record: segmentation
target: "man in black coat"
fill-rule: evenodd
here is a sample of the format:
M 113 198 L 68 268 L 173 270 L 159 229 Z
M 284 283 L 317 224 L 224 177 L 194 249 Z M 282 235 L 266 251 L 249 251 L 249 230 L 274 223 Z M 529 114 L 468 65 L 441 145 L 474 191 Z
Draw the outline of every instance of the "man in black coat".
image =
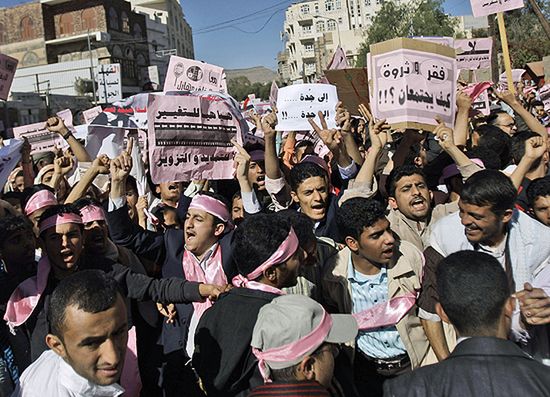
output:
M 125 202 L 126 188 L 126 180 L 132 167 L 132 158 L 126 150 L 117 158 L 111 161 L 111 187 L 109 207 L 106 215 L 110 234 L 114 243 L 128 248 L 138 256 L 151 260 L 162 265 L 162 278 L 173 277 L 187 280 L 183 267 L 184 253 L 190 253 L 203 269 L 210 265 L 215 256 L 213 252 L 220 248 L 223 271 L 228 283 L 237 273 L 232 257 L 230 243 L 233 232 L 228 230 L 227 223 L 209 213 L 197 209 L 189 210 L 190 200 L 182 195 L 178 204 L 178 216 L 186 221 L 183 229 L 168 229 L 163 233 L 152 232 L 141 228 L 130 220 Z M 165 358 L 165 365 L 163 371 L 163 388 L 167 397 L 181 395 L 181 390 L 186 390 L 186 396 L 195 396 L 203 394 L 198 387 L 193 371 L 189 364 L 190 358 L 186 350 L 194 308 L 192 304 L 175 304 L 176 316 L 168 322 L 164 322 L 161 337 Z M 214 199 L 223 200 L 219 196 L 203 192 Z
M 550 396 L 549 368 L 532 359 L 513 343 L 507 339 L 511 326 L 512 313 L 515 308 L 515 298 L 511 298 L 508 280 L 505 272 L 497 260 L 488 254 L 474 251 L 460 251 L 449 256 L 442 261 L 436 273 L 437 285 L 440 301 L 436 307 L 437 314 L 445 321 L 454 325 L 459 335 L 458 344 L 449 357 L 440 363 L 418 369 L 410 373 L 384 383 L 384 396 L 444 396 L 448 397 L 489 396 Z M 533 303 L 518 296 L 521 305 L 529 306 Z

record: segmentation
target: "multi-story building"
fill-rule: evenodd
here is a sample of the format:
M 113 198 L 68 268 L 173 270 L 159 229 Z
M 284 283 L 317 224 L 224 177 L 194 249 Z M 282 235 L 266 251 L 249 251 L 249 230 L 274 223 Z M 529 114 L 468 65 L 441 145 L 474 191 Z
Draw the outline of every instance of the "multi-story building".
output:
M 296 82 L 303 81 L 313 81 L 320 76 L 326 67 L 338 45 L 344 49 L 350 65 L 355 64 L 361 45 L 366 40 L 366 32 L 384 0 L 306 0 L 292 4 L 286 11 L 283 36 L 285 43 L 285 49 L 278 57 L 279 74 L 283 80 Z M 396 0 L 400 2 L 408 2 L 412 0 Z

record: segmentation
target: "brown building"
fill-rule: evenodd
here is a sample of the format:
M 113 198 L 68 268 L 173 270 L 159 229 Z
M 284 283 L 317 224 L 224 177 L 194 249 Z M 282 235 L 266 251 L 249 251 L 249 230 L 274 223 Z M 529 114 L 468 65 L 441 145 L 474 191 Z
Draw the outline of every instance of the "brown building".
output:
M 141 86 L 147 81 L 147 67 L 149 63 L 145 16 L 132 12 L 130 3 L 123 0 L 42 0 L 41 3 L 31 3 L 0 10 L 0 51 L 20 60 L 19 68 L 85 59 L 89 59 L 91 50 L 93 59 L 97 59 L 99 63 L 120 63 L 122 68 L 122 79 L 123 91 L 128 94 L 139 91 Z

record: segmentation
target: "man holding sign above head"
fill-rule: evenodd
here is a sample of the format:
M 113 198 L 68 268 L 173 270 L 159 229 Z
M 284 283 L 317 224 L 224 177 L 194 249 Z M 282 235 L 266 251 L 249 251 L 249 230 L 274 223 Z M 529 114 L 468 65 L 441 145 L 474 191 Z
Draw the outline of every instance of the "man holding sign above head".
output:
M 236 273 L 231 253 L 230 241 L 232 233 L 231 217 L 224 199 L 213 193 L 205 192 L 198 194 L 194 197 L 186 210 L 181 210 L 186 213 L 183 229 L 169 229 L 163 234 L 144 230 L 130 221 L 125 202 L 126 179 L 132 167 L 131 149 L 124 152 L 118 159 L 111 162 L 111 174 L 112 182 L 107 220 L 113 241 L 132 250 L 138 256 L 155 261 L 162 265 L 162 277 L 176 277 L 185 280 L 226 285 Z M 166 364 L 163 375 L 164 383 L 163 387 L 167 396 L 180 395 L 181 390 L 185 390 L 191 395 L 201 395 L 192 369 L 186 365 L 192 355 L 194 330 L 198 321 L 204 312 L 211 304 L 207 302 L 192 304 L 175 304 L 175 311 L 170 312 L 169 323 L 163 323 L 162 338 Z M 180 203 L 187 201 L 180 199 Z

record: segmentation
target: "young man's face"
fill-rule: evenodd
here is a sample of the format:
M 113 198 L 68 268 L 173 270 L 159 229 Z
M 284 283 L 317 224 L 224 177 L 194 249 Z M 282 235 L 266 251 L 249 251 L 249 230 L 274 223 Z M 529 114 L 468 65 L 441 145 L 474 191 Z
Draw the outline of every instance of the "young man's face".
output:
M 118 294 L 116 302 L 114 306 L 104 311 L 96 313 L 89 313 L 72 305 L 65 309 L 65 319 L 62 329 L 63 334 L 58 345 L 51 347 L 59 355 L 81 376 L 95 384 L 104 386 L 113 384 L 119 381 L 123 367 L 128 335 L 127 313 L 123 298 Z
M 248 180 L 250 184 L 258 190 L 265 190 L 265 161 L 250 161 L 248 172 Z
M 550 226 L 550 195 L 545 196 L 537 196 L 533 204 L 532 212 L 538 220 L 547 226 Z
M 299 204 L 302 212 L 311 219 L 316 222 L 324 219 L 327 211 L 329 194 L 328 182 L 325 177 L 315 176 L 305 180 L 298 186 L 296 191 L 291 192 L 294 202 Z
M 395 197 L 390 197 L 389 201 L 391 206 L 398 209 L 406 218 L 416 221 L 424 221 L 429 216 L 431 209 L 430 196 L 430 192 L 422 175 L 414 174 L 409 176 L 403 176 L 396 182 Z
M 185 239 L 185 248 L 196 256 L 201 256 L 216 242 L 223 232 L 224 228 L 223 225 L 215 224 L 214 217 L 210 214 L 204 211 L 196 209 L 189 209 L 187 213 L 184 225 Z
M 81 225 L 71 223 L 54 226 L 44 231 L 41 236 L 42 247 L 45 251 L 55 274 L 62 277 L 73 273 L 76 269 L 76 265 L 81 254 L 83 245 L 83 240 L 82 236 Z
M 97 221 L 89 222 L 84 224 L 83 243 L 86 249 L 87 253 L 92 254 L 96 253 L 100 254 L 104 253 L 107 245 L 108 233 L 108 228 L 106 222 L 101 220 Z
M 157 186 L 156 191 L 160 196 L 162 201 L 176 201 L 179 199 L 181 191 L 181 182 L 168 182 L 166 183 L 161 183 Z
M 278 282 L 277 288 L 287 288 L 295 286 L 297 283 L 297 278 L 300 273 L 301 267 L 306 258 L 306 253 L 303 249 L 299 247 L 295 253 L 283 264 L 276 267 L 277 277 Z
M 500 241 L 495 241 L 501 237 L 504 230 L 505 223 L 509 221 L 513 210 L 509 210 L 505 215 L 499 216 L 493 212 L 491 206 L 479 206 L 472 204 L 468 204 L 459 199 L 459 213 L 462 225 L 465 227 L 465 234 L 469 242 L 475 244 L 492 245 Z
M 242 200 L 242 198 L 238 197 L 233 198 L 231 213 L 232 215 L 232 219 L 235 224 L 239 224 L 244 218 L 244 208 Z
M 6 265 L 8 273 L 13 274 L 17 274 L 18 272 L 27 273 L 35 266 L 35 255 L 36 243 L 35 236 L 30 228 L 27 230 L 20 230 L 10 234 L 5 240 L 1 242 L 1 250 L 0 255 Z
M 373 225 L 364 228 L 358 241 L 350 237 L 346 238 L 346 242 L 351 250 L 356 254 L 372 263 L 385 265 L 389 263 L 393 257 L 395 244 L 395 239 L 391 230 L 389 221 L 385 217 L 376 221 Z

